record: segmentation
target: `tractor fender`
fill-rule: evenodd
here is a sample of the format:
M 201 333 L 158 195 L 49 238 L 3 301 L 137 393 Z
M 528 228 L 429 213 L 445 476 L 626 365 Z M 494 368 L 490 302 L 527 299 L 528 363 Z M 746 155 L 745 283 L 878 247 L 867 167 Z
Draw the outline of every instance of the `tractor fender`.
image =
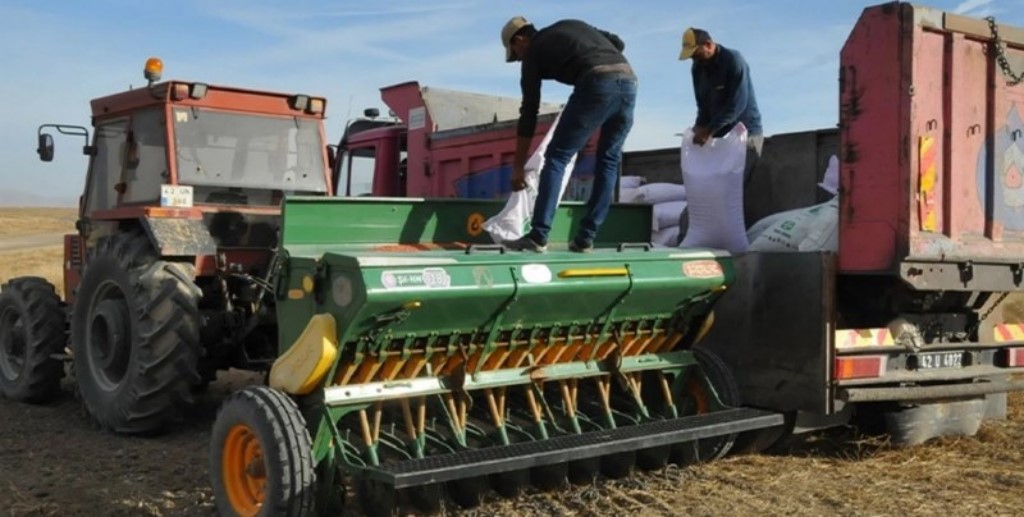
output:
M 143 217 L 141 221 L 146 233 L 154 247 L 160 256 L 190 256 L 213 255 L 217 252 L 217 245 L 202 219 Z

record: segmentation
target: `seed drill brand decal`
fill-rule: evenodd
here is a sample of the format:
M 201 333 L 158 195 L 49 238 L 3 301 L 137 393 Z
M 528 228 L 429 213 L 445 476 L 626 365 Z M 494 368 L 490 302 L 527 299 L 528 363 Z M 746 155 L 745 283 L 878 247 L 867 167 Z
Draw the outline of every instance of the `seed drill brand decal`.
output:
M 696 261 L 685 262 L 682 267 L 683 274 L 688 277 L 695 278 L 714 278 L 722 276 L 723 272 L 721 266 L 718 262 L 711 260 L 700 260 Z
M 446 288 L 450 286 L 451 282 L 451 277 L 443 268 L 427 268 L 420 270 L 409 270 L 385 271 L 381 273 L 381 283 L 385 289 L 409 289 L 432 288 Z

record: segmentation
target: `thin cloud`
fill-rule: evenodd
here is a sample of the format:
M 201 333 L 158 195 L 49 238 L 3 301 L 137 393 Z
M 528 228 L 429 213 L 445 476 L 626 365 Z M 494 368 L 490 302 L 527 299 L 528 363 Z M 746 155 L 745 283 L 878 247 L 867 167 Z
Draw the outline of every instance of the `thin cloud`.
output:
M 961 14 L 975 14 L 975 11 L 980 9 L 989 7 L 993 2 L 993 0 L 965 0 L 952 9 L 954 13 Z M 987 11 L 990 9 L 983 9 Z

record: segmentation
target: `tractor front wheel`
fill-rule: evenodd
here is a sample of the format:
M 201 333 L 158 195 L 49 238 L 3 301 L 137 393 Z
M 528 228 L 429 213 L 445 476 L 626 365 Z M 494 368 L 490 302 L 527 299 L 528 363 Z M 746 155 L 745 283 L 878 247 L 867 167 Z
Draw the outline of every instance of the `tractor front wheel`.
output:
M 303 417 L 295 403 L 284 393 L 265 386 L 251 386 L 233 394 L 224 403 L 213 426 L 209 466 L 217 507 L 221 515 L 253 516 L 258 515 L 286 515 L 294 517 L 313 515 L 316 490 L 315 472 L 313 466 L 311 439 Z
M 65 312 L 52 284 L 42 278 L 34 277 L 14 278 L 4 285 L 0 297 L 0 395 L 13 400 L 32 403 L 47 403 L 59 394 L 63 370 L 62 360 L 54 356 L 63 353 L 66 342 L 65 324 Z
M 168 424 L 179 422 L 193 402 L 193 387 L 200 382 L 197 366 L 200 349 L 200 315 L 197 304 L 202 292 L 193 283 L 191 265 L 157 260 L 153 255 L 147 238 L 138 232 L 104 239 L 95 247 L 89 258 L 76 296 L 71 319 L 71 336 L 76 378 L 80 394 L 88 412 L 103 428 L 120 433 L 151 433 L 163 430 Z

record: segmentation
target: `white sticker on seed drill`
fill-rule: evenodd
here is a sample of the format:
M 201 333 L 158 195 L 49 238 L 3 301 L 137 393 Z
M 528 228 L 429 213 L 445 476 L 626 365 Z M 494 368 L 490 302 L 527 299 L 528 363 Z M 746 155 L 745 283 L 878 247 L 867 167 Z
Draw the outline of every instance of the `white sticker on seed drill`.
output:
M 386 289 L 408 289 L 431 288 L 446 288 L 451 286 L 451 277 L 444 268 L 426 268 L 421 270 L 411 270 L 385 271 L 381 273 L 381 284 Z
M 521 267 L 521 274 L 524 281 L 529 284 L 546 284 L 552 282 L 552 272 L 546 265 L 540 264 L 528 264 Z

